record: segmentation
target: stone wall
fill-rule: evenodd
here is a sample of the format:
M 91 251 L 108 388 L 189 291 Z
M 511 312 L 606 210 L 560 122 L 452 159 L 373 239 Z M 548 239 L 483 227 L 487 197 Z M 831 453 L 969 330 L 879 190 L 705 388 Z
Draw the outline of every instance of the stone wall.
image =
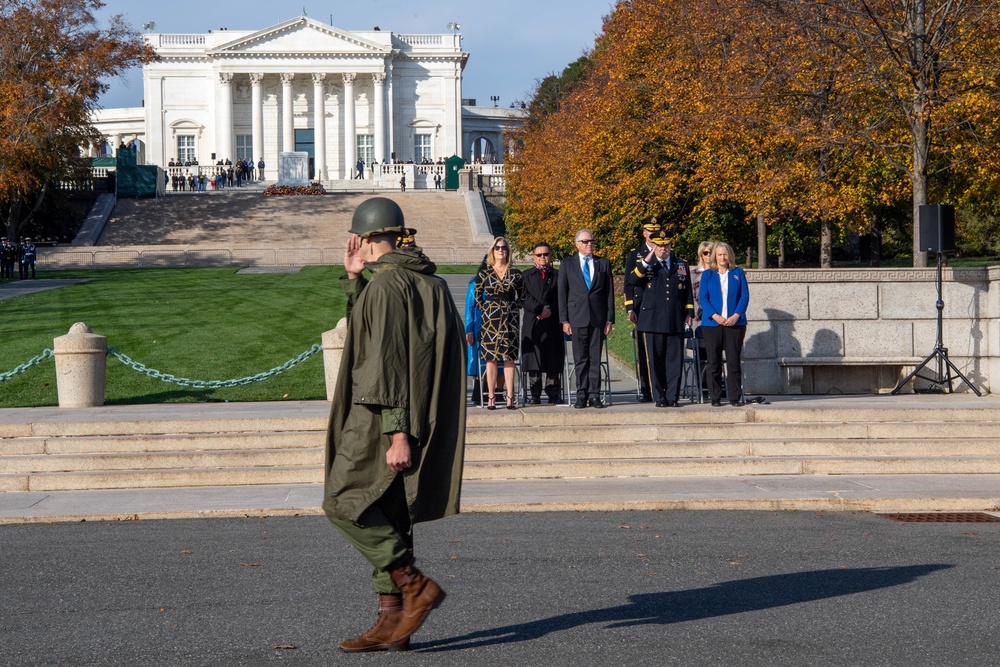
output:
M 748 270 L 750 290 L 749 322 L 744 355 L 745 389 L 748 394 L 790 394 L 787 373 L 777 361 L 782 358 L 809 357 L 840 357 L 853 361 L 873 359 L 872 367 L 861 365 L 810 368 L 809 392 L 817 393 L 871 393 L 886 388 L 878 386 L 877 358 L 925 358 L 935 349 L 937 330 L 936 268 L 920 269 Z M 953 364 L 982 392 L 990 391 L 990 377 L 1000 378 L 1000 267 L 943 269 L 943 343 Z M 955 391 L 969 391 L 960 380 L 954 384 Z M 936 364 L 932 363 L 924 374 L 936 376 Z M 918 379 L 917 387 L 928 385 Z M 901 370 L 909 373 L 913 366 Z

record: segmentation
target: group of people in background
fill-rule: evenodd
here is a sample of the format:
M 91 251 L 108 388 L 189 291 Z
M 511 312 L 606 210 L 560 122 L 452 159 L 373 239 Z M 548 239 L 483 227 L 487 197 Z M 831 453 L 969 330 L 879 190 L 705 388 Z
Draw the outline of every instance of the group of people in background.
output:
M 0 279 L 9 281 L 13 279 L 13 270 L 15 263 L 18 267 L 18 275 L 20 279 L 33 279 L 37 276 L 35 269 L 37 257 L 37 250 L 30 237 L 22 237 L 19 243 L 14 243 L 5 237 L 0 240 Z
M 166 181 L 173 191 L 206 191 L 210 189 L 222 190 L 226 187 L 242 187 L 243 183 L 258 180 L 265 180 L 265 164 L 262 157 L 255 165 L 252 159 L 239 159 L 235 165 L 229 160 L 219 160 L 214 167 L 202 167 L 197 174 L 189 171 L 184 173 L 176 172 L 165 175 Z M 182 165 L 172 159 L 169 163 L 169 167 L 178 167 Z M 197 161 L 193 161 L 193 165 L 197 166 Z M 190 162 L 182 166 L 191 166 Z
M 609 260 L 594 256 L 594 236 L 589 230 L 579 230 L 575 239 L 579 254 L 563 261 L 561 270 L 554 269 L 551 245 L 541 242 L 532 247 L 533 266 L 522 273 L 512 265 L 510 244 L 505 237 L 497 238 L 469 286 L 466 303 L 466 333 L 469 346 L 468 374 L 474 377 L 473 402 L 480 402 L 478 378 L 485 374 L 482 401 L 488 409 L 496 409 L 498 387 L 502 381 L 505 407 L 511 410 L 517 406 L 514 390 L 515 363 L 522 354 L 522 366 L 527 375 L 527 404 L 541 405 L 543 392 L 549 405 L 563 403 L 561 384 L 565 354 L 565 337 L 572 337 L 577 390 L 574 408 L 605 407 L 600 395 L 600 361 L 604 341 L 614 321 L 613 277 Z
M 605 407 L 601 395 L 601 359 L 605 341 L 615 322 L 614 284 L 610 261 L 595 254 L 595 239 L 591 230 L 581 229 L 574 238 L 577 253 L 562 260 L 560 270 L 554 269 L 552 247 L 541 241 L 530 252 L 534 266 L 522 272 L 512 265 L 510 244 L 505 237 L 496 238 L 476 276 L 470 281 L 466 302 L 466 334 L 469 350 L 467 374 L 474 377 L 473 401 L 491 409 L 516 407 L 514 367 L 520 353 L 527 376 L 526 403 L 540 405 L 543 392 L 549 404 L 561 403 L 565 351 L 564 340 L 571 339 L 576 389 L 574 408 Z M 690 345 L 705 364 L 704 389 L 713 406 L 722 406 L 723 394 L 732 406 L 743 402 L 741 364 L 749 291 L 744 271 L 736 266 L 733 248 L 724 242 L 701 242 L 693 267 L 675 255 L 671 237 L 660 218 L 652 216 L 641 220 L 643 242 L 625 258 L 624 307 L 634 330 L 640 402 L 652 402 L 658 407 L 679 407 L 685 345 Z M 480 387 L 479 377 L 485 377 L 485 387 Z

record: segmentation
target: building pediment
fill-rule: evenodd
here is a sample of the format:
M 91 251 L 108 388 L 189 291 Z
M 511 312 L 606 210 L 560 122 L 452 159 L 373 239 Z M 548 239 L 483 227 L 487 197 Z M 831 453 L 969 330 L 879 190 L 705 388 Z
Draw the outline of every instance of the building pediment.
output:
M 221 45 L 209 51 L 209 56 L 219 58 L 239 58 L 272 57 L 320 54 L 327 56 L 374 56 L 385 57 L 391 53 L 392 47 L 376 43 L 360 35 L 325 24 L 305 16 L 301 16 Z

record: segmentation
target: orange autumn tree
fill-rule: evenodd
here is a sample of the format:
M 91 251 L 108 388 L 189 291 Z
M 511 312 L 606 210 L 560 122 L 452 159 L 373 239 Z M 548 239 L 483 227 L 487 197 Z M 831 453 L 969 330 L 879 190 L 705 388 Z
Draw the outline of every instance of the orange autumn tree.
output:
M 507 176 L 507 226 L 512 237 L 522 248 L 544 239 L 568 254 L 572 249 L 573 232 L 580 227 L 592 228 L 602 252 L 620 266 L 625 250 L 636 244 L 638 220 L 648 215 L 668 213 L 676 232 L 680 219 L 669 214 L 683 208 L 688 197 L 687 184 L 689 169 L 681 125 L 690 114 L 683 111 L 689 87 L 696 84 L 682 53 L 672 42 L 676 35 L 649 19 L 648 11 L 658 3 L 622 2 L 605 22 L 604 31 L 588 58 L 590 64 L 584 77 L 563 97 L 558 109 L 537 122 L 530 121 L 512 137 L 520 148 L 506 160 L 513 167 Z M 684 2 L 669 2 L 678 12 L 677 21 L 688 20 Z
M 98 97 L 108 86 L 100 80 L 152 59 L 155 53 L 143 41 L 141 35 L 126 24 L 120 15 L 112 18 L 105 29 L 98 28 L 92 13 L 104 6 L 99 0 L 0 0 L 0 226 L 9 238 L 17 238 L 44 202 L 47 191 L 58 180 L 89 175 L 89 165 L 81 156 L 81 148 L 90 143 L 100 143 L 103 137 L 90 126 L 90 114 L 96 107 Z
M 845 215 L 853 209 L 840 199 L 834 182 L 851 151 L 839 149 L 831 138 L 834 92 L 827 70 L 836 68 L 833 53 L 801 55 L 808 36 L 794 25 L 777 23 L 758 6 L 738 0 L 695 3 L 637 0 L 619 3 L 593 53 L 587 78 L 565 98 L 558 113 L 526 126 L 519 138 L 524 148 L 510 160 L 515 164 L 508 186 L 509 223 L 527 242 L 554 233 L 570 237 L 571 228 L 559 224 L 560 216 L 589 223 L 614 259 L 637 241 L 637 220 L 648 214 L 666 214 L 674 233 L 682 230 L 694 218 L 711 218 L 713 209 L 738 201 L 763 224 L 770 219 L 822 219 L 826 231 L 833 228 L 832 209 Z M 828 237 L 826 261 L 832 244 Z
M 984 145 L 986 138 L 995 150 L 995 132 L 987 127 L 996 123 L 1000 91 L 996 81 L 998 41 L 1000 37 L 1000 5 L 996 2 L 958 0 L 830 0 L 820 3 L 797 0 L 757 0 L 761 6 L 809 32 L 816 45 L 835 48 L 841 56 L 841 70 L 856 75 L 859 90 L 874 94 L 854 100 L 861 109 L 848 136 L 853 143 L 879 155 L 910 180 L 913 218 L 913 266 L 926 266 L 927 254 L 918 247 L 918 207 L 928 202 L 931 177 L 948 178 L 960 157 L 955 150 L 968 143 Z M 982 115 L 982 109 L 990 109 L 990 117 Z
M 755 3 L 731 1 L 709 26 L 720 46 L 708 61 L 707 79 L 713 90 L 713 107 L 696 120 L 697 182 L 703 195 L 703 207 L 723 198 L 743 200 L 758 224 L 760 266 L 766 266 L 767 221 L 798 219 L 817 222 L 820 229 L 820 266 L 831 266 L 834 232 L 846 230 L 850 221 L 857 220 L 862 202 L 840 187 L 839 180 L 850 173 L 859 154 L 844 138 L 845 118 L 856 112 L 850 100 L 863 97 L 851 72 L 843 70 L 837 50 L 816 41 L 810 32 Z

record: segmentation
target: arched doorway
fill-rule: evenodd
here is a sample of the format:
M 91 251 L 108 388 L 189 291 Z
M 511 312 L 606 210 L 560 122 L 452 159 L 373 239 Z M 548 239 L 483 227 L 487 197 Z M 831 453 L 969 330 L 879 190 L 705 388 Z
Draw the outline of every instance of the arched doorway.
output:
M 494 157 L 498 161 L 502 156 L 497 155 L 494 143 L 486 136 L 481 135 L 474 139 L 471 145 L 470 150 L 471 161 L 474 163 L 489 163 L 494 161 Z

